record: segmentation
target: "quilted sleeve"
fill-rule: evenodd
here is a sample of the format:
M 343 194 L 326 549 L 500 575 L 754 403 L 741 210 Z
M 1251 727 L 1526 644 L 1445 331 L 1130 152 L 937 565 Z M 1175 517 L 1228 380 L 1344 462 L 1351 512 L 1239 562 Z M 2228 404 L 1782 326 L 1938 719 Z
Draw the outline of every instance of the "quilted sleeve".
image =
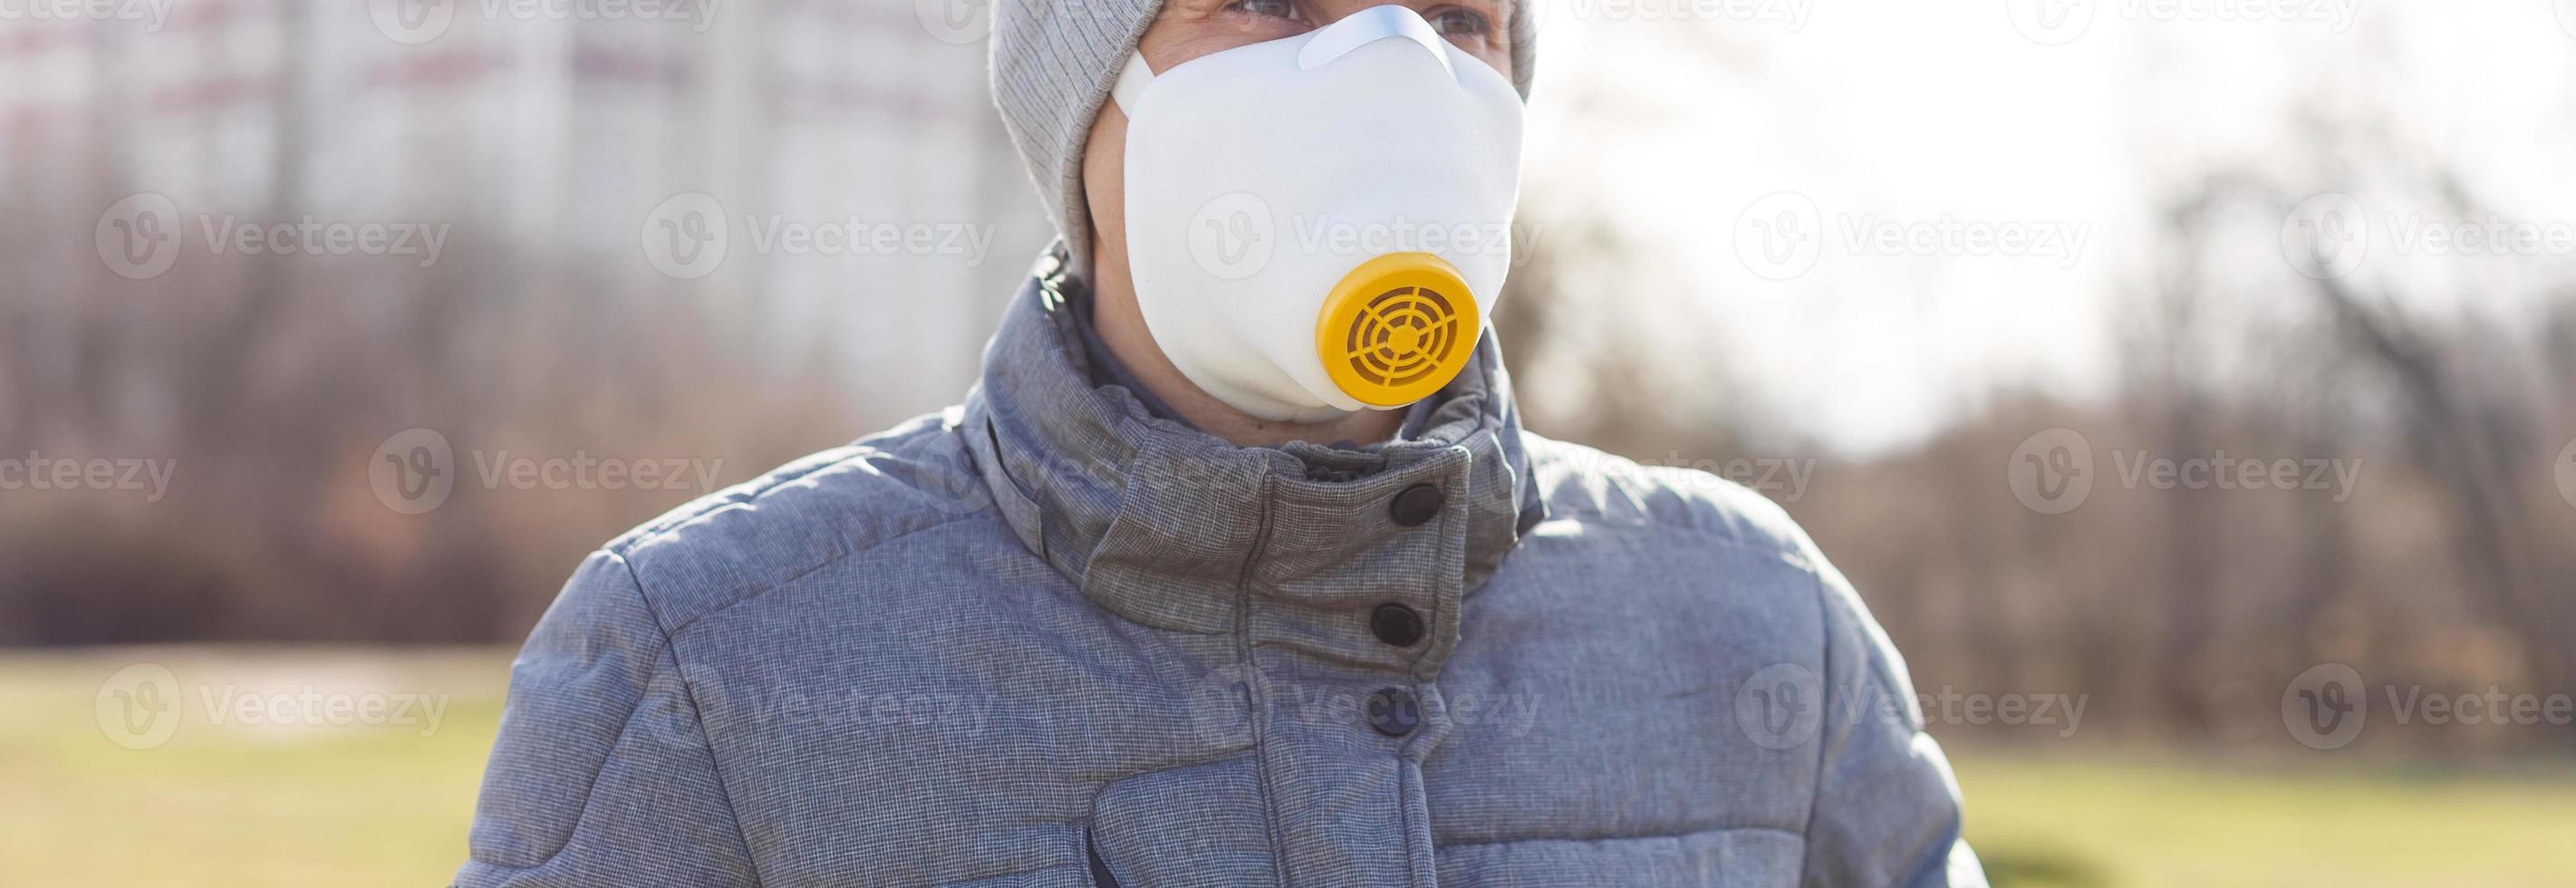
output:
M 584 562 L 537 625 L 515 662 L 498 738 L 487 767 L 469 839 L 470 857 L 455 878 L 458 888 L 495 886 L 756 885 L 758 881 L 715 760 L 672 648 L 630 566 L 614 552 L 599 552 Z

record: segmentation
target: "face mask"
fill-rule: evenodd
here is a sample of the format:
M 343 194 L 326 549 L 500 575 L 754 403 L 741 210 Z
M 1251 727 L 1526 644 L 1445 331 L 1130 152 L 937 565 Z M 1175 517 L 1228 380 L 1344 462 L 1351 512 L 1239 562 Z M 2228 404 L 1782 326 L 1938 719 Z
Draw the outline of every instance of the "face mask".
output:
M 1522 101 L 1508 80 L 1479 59 L 1452 46 L 1406 6 L 1369 7 L 1307 34 L 1209 54 L 1154 75 L 1139 56 L 1130 59 L 1113 95 L 1130 120 L 1125 149 L 1125 220 L 1129 263 L 1140 310 L 1157 344 L 1192 383 L 1237 410 L 1272 421 L 1314 422 L 1355 410 L 1399 408 L 1435 393 L 1468 363 L 1507 274 L 1522 130 Z

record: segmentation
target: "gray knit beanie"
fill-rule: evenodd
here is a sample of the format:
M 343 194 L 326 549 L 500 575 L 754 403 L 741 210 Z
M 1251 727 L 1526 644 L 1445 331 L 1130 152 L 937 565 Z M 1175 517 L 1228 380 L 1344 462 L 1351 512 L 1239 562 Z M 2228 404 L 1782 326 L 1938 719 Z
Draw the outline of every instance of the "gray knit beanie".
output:
M 1082 154 L 1094 120 L 1125 63 L 1162 5 L 1162 0 L 995 0 L 990 62 L 992 90 L 997 107 L 1067 247 L 1077 272 L 1088 272 L 1088 211 L 1081 180 Z M 1535 35 L 1529 5 L 1546 0 L 1510 0 L 1507 27 L 1515 85 L 1524 98 L 1528 95 L 1534 67 Z

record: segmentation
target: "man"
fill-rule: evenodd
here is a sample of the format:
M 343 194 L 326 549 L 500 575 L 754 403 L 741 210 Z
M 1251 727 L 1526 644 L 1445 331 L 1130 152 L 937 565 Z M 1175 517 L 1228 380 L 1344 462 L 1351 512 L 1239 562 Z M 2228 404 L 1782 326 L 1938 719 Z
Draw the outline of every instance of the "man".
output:
M 1013 299 L 967 402 L 697 502 L 613 541 L 579 568 L 520 656 L 459 885 L 1982 885 L 1945 761 L 1921 725 L 1903 665 L 1853 592 L 1779 508 L 1698 472 L 1646 468 L 1522 431 L 1486 317 L 1498 295 L 1509 244 L 1475 236 L 1509 223 L 1532 50 L 1525 11 L 1497 0 L 1381 5 L 1361 0 L 1007 0 L 995 11 L 994 92 L 1068 243 Z M 1360 232 L 1309 241 L 1296 227 Z

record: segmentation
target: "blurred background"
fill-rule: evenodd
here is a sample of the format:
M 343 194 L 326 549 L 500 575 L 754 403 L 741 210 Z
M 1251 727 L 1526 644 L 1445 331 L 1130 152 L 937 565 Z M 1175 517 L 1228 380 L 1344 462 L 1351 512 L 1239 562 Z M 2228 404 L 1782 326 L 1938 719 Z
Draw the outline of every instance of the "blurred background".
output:
M 1932 730 L 1954 754 L 1975 841 L 1998 885 L 2576 886 L 2576 416 L 2576 0 L 2361 4 L 2356 0 L 1549 0 L 1510 294 L 1496 320 L 1534 431 L 1730 477 L 1788 506 L 1853 580 L 1906 655 Z M 0 884 L 442 884 L 457 864 L 514 648 L 585 551 L 663 510 L 961 397 L 998 311 L 1051 234 L 986 94 L 984 0 L 0 0 Z

